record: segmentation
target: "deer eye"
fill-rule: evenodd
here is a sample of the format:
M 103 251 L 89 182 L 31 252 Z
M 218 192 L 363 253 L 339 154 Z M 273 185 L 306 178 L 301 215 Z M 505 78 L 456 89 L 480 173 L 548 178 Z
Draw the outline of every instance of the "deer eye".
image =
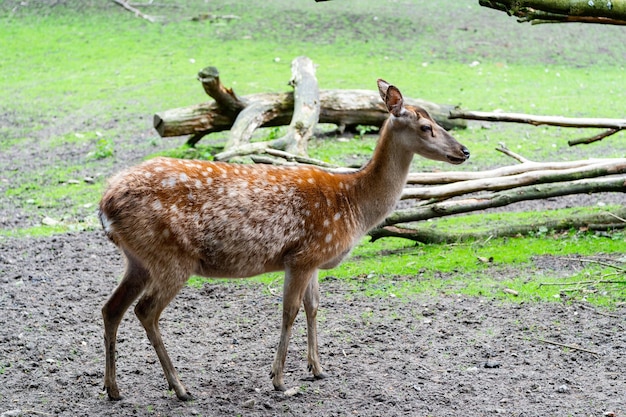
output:
M 432 127 L 429 125 L 422 125 L 421 128 L 422 131 L 425 132 L 432 132 Z

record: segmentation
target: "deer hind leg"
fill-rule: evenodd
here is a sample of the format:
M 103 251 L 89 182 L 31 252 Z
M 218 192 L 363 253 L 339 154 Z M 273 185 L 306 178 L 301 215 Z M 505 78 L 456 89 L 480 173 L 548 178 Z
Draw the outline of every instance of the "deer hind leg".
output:
M 279 344 L 270 375 L 276 391 L 285 391 L 284 377 L 283 373 L 289 342 L 291 335 L 293 323 L 297 315 L 307 287 L 315 271 L 310 269 L 300 270 L 293 268 L 286 268 L 283 295 L 283 311 L 281 333 Z
M 137 259 L 130 254 L 126 253 L 127 262 L 125 274 L 121 282 L 105 304 L 102 309 L 104 324 L 105 356 L 105 375 L 104 386 L 110 400 L 120 400 L 121 398 L 116 381 L 116 363 L 115 363 L 117 331 L 123 316 L 131 304 L 141 293 L 150 279 L 150 274 L 141 264 Z
M 186 401 L 192 398 L 180 380 L 176 370 L 165 348 L 159 328 L 158 322 L 162 312 L 181 289 L 189 275 L 179 268 L 177 272 L 170 270 L 169 273 L 161 272 L 159 277 L 140 299 L 135 308 L 135 313 L 145 330 L 148 338 L 156 352 L 168 382 L 169 389 L 175 391 L 177 397 L 182 401 Z M 168 271 L 165 268 L 161 271 Z
M 318 272 L 316 269 L 306 289 L 303 301 L 307 321 L 308 369 L 312 372 L 315 379 L 323 379 L 328 376 L 322 372 L 319 356 L 317 336 L 317 324 L 316 319 L 320 296 L 319 291 Z

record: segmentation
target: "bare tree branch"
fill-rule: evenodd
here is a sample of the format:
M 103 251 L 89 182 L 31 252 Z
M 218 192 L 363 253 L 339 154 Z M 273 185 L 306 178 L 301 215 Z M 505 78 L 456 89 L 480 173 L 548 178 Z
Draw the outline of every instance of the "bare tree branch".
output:
M 153 23 L 157 21 L 158 20 L 154 17 L 143 13 L 139 10 L 132 6 L 126 1 L 122 0 L 112 0 L 114 3 L 119 5 L 120 6 L 133 13 L 137 16 L 149 21 Z
M 626 25 L 626 2 L 621 0 L 607 1 L 565 0 L 478 0 L 481 6 L 503 11 L 510 15 L 519 17 L 519 22 L 544 23 L 570 22 Z

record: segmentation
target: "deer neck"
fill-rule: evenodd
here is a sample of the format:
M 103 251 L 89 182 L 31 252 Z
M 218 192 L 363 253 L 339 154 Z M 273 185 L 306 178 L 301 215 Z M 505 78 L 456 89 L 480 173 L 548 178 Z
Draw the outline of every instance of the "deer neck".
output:
M 379 224 L 395 207 L 402 193 L 409 171 L 414 152 L 401 145 L 404 141 L 399 136 L 402 132 L 392 132 L 391 126 L 394 121 L 390 119 L 383 126 L 379 140 L 371 160 L 360 170 L 355 175 L 355 185 L 354 190 L 358 199 L 362 223 L 365 229 L 369 230 Z

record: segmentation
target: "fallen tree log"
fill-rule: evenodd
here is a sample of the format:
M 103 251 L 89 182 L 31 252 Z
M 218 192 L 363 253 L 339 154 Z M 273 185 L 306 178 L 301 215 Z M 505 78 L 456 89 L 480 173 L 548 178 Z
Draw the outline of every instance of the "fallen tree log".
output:
M 385 237 L 394 237 L 403 238 L 426 244 L 435 244 L 452 243 L 470 240 L 482 240 L 491 238 L 510 237 L 529 234 L 542 230 L 548 230 L 559 232 L 573 229 L 580 230 L 606 231 L 626 228 L 626 222 L 616 222 L 615 217 L 626 218 L 626 208 L 622 208 L 613 213 L 606 212 L 577 216 L 569 218 L 550 220 L 520 225 L 504 226 L 481 232 L 471 232 L 459 233 L 438 231 L 431 228 L 412 228 L 392 226 L 377 228 L 369 232 L 372 242 Z
M 381 126 L 388 114 L 383 105 L 377 92 L 368 90 L 319 90 L 320 109 L 319 122 L 336 124 L 340 130 L 360 125 Z M 170 109 L 154 114 L 153 125 L 161 137 L 193 135 L 189 144 L 194 144 L 204 135 L 231 129 L 235 118 L 221 107 L 216 101 L 179 108 Z M 268 127 L 288 125 L 293 117 L 294 103 L 293 93 L 261 93 L 244 96 L 239 99 L 244 109 L 250 105 L 264 106 L 263 119 L 251 123 L 260 127 Z M 425 108 L 442 127 L 449 129 L 467 127 L 465 120 L 451 120 L 448 116 L 455 106 L 442 105 L 419 99 L 405 98 L 407 104 Z M 248 128 L 242 132 L 241 141 L 246 143 L 254 129 Z M 253 113 L 259 114 L 257 109 Z
M 626 25 L 626 2 L 621 0 L 609 1 L 565 0 L 479 0 L 479 5 L 508 13 L 507 14 L 519 17 L 519 22 L 529 22 L 533 24 L 544 23 L 557 23 L 566 22 Z

